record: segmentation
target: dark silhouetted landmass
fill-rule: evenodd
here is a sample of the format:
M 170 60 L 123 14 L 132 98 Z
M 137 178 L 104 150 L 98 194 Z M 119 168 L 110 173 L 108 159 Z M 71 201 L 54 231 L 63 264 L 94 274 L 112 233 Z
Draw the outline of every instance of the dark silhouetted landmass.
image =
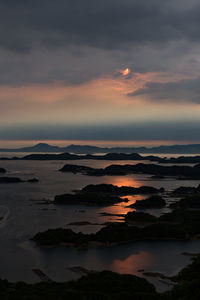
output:
M 179 201 L 170 204 L 170 208 L 183 208 L 196 209 L 200 209 L 200 194 L 195 194 L 197 195 L 191 195 L 179 200 Z
M 16 299 L 23 300 L 85 300 L 114 300 L 128 299 L 143 300 L 157 300 L 159 294 L 155 291 L 155 287 L 145 279 L 133 275 L 123 274 L 119 274 L 109 271 L 95 272 L 88 272 L 88 275 L 82 277 L 76 281 L 64 282 L 60 283 L 56 282 L 44 282 L 33 284 L 28 284 L 23 282 L 15 283 L 16 284 L 11 283 L 6 280 L 0 280 L 0 298 L 3 300 L 12 300 Z
M 39 246 L 53 246 L 51 247 L 62 246 L 87 247 L 97 245 L 103 245 L 107 246 L 115 244 L 128 243 L 137 241 L 141 240 L 154 239 L 186 239 L 186 234 L 182 228 L 178 225 L 161 223 L 157 223 L 141 228 L 134 226 L 129 226 L 124 223 L 113 223 L 106 226 L 96 233 L 94 234 L 84 234 L 80 232 L 76 233 L 70 229 L 59 228 L 57 229 L 50 229 L 44 232 L 38 233 L 32 238 L 37 244 Z
M 27 182 L 34 183 L 39 181 L 39 180 L 35 178 L 27 180 L 23 180 L 17 177 L 0 177 L 0 184 L 9 183 L 18 183 Z
M 137 188 L 124 186 L 120 187 L 110 184 L 98 184 L 96 185 L 88 185 L 81 190 L 75 191 L 75 194 L 66 194 L 56 195 L 54 201 L 55 204 L 79 204 L 104 206 L 111 205 L 121 202 L 126 202 L 129 200 L 118 197 L 133 194 L 154 194 L 161 193 L 165 190 L 162 188 L 158 189 L 153 187 L 147 186 L 142 186 Z
M 124 195 L 143 194 L 153 194 L 165 192 L 163 188 L 159 188 L 159 189 L 149 186 L 142 186 L 137 188 L 135 187 L 127 186 L 123 186 L 119 187 L 115 185 L 109 184 L 95 184 L 97 185 L 90 184 L 92 185 L 88 185 L 81 190 L 80 192 L 85 193 L 102 193 L 106 194 L 119 195 L 123 196 Z
M 67 152 L 59 154 L 32 154 L 24 156 L 23 159 L 28 160 L 81 160 L 85 159 L 102 160 L 143 160 L 143 158 L 142 156 L 136 153 L 129 154 L 121 153 L 111 153 L 103 155 L 95 155 L 89 154 L 83 155 L 71 154 Z M 145 157 L 144 157 L 145 160 L 147 158 Z
M 172 278 L 172 280 L 179 282 L 179 284 L 174 286 L 174 288 L 169 291 L 164 293 L 161 298 L 163 300 L 176 300 L 180 299 L 195 300 L 200 299 L 200 255 L 197 255 L 192 258 L 192 263 L 180 271 L 177 275 Z
M 95 169 L 94 168 L 85 166 L 77 165 L 67 164 L 69 165 L 66 165 L 58 171 L 73 173 L 75 173 L 73 174 L 79 173 L 87 175 L 94 172 Z
M 18 148 L 0 148 L 0 152 L 59 152 L 63 152 L 61 147 L 53 146 L 46 143 L 39 143 L 35 145 L 34 146 Z
M 191 238 L 195 237 L 199 238 L 200 230 L 200 210 L 199 210 L 177 209 L 169 213 L 166 213 L 160 216 L 161 217 L 156 217 L 150 214 L 141 212 L 128 212 L 125 216 L 125 222 L 129 224 L 134 223 L 132 224 L 141 223 L 156 223 L 160 224 L 173 225 L 177 226 L 182 229 L 185 233 L 185 237 Z
M 31 183 L 35 183 L 40 181 L 36 178 L 32 178 L 32 179 L 27 180 L 27 182 Z
M 94 223 L 87 221 L 76 221 L 74 222 L 68 223 L 67 225 L 77 226 L 81 226 L 94 225 L 103 225 L 99 223 Z
M 143 218 L 143 223 L 151 221 L 151 224 L 141 228 L 136 226 L 129 226 L 125 223 L 112 223 L 106 226 L 96 233 L 94 234 L 90 234 L 76 233 L 70 229 L 65 229 L 61 228 L 55 229 L 50 229 L 44 232 L 36 234 L 32 239 L 40 246 L 55 246 L 64 245 L 66 246 L 85 247 L 96 245 L 108 245 L 132 242 L 141 240 L 176 239 L 190 239 L 199 238 L 200 232 L 200 211 L 184 210 L 176 210 L 171 213 L 167 213 L 156 219 L 147 214 L 139 215 L 135 214 L 135 222 L 140 222 Z M 134 220 L 134 212 L 125 216 L 125 220 L 132 221 Z
M 166 202 L 162 197 L 158 195 L 153 195 L 155 196 L 152 196 L 146 199 L 137 201 L 133 204 L 132 204 L 128 207 L 135 208 L 140 208 L 144 209 L 153 208 L 161 208 L 165 206 L 166 206 Z
M 182 156 L 178 157 L 164 158 L 157 156 L 153 155 L 147 156 L 143 156 L 137 153 L 129 153 L 131 154 L 123 153 L 110 153 L 103 155 L 95 155 L 89 154 L 83 155 L 71 154 L 67 152 L 66 153 L 56 154 L 33 154 L 27 155 L 22 158 L 11 158 L 13 159 L 34 160 L 87 160 L 109 160 L 114 161 L 125 160 L 129 160 L 138 161 L 143 160 L 161 163 L 166 164 L 168 163 L 173 164 L 171 163 L 177 164 L 190 163 L 195 164 L 200 163 L 200 156 Z
M 190 153 L 195 154 L 200 154 L 200 144 L 177 145 L 172 145 L 166 146 L 164 145 L 152 147 L 100 147 L 88 145 L 74 145 L 74 144 L 64 147 L 55 146 L 44 143 L 39 143 L 35 145 L 30 147 L 17 148 L 13 149 L 9 148 L 0 148 L 0 152 L 30 152 L 34 153 L 41 152 L 49 153 L 62 152 L 67 152 L 79 154 L 83 154 L 106 153 L 148 153 L 159 153 L 190 154 Z
M 156 272 L 148 272 L 147 275 L 155 273 L 164 279 L 168 279 L 176 283 L 175 286 L 168 291 L 163 293 L 157 293 L 154 286 L 145 279 L 133 275 L 123 274 L 119 274 L 109 271 L 95 272 L 97 271 L 87 271 L 87 274 L 76 281 L 64 282 L 61 283 L 50 281 L 33 284 L 28 284 L 24 282 L 11 283 L 6 280 L 0 280 L 0 298 L 6 300 L 11 300 L 18 299 L 23 300 L 27 299 L 32 300 L 48 300 L 53 299 L 66 300 L 95 300 L 93 299 L 119 300 L 123 299 L 130 300 L 176 300 L 180 299 L 189 300 L 196 300 L 200 299 L 200 255 L 195 255 L 192 259 L 191 263 L 180 271 L 177 275 L 170 277 Z M 80 267 L 78 268 L 82 270 L 84 268 Z
M 105 168 L 94 168 L 78 165 L 67 164 L 59 170 L 63 172 L 80 173 L 85 175 L 94 176 L 104 176 L 109 175 L 107 176 L 117 175 L 140 174 L 146 174 L 160 176 L 160 175 L 165 176 L 173 176 L 177 177 L 181 179 L 200 179 L 200 164 L 193 166 L 175 166 L 177 165 L 169 166 L 165 166 L 154 164 L 146 164 L 140 163 L 133 165 L 126 164 L 128 165 L 111 165 Z
M 154 216 L 150 214 L 143 212 L 139 212 L 133 211 L 135 212 L 128 212 L 125 216 L 125 221 L 127 224 L 144 223 L 153 223 L 157 221 L 158 219 Z
M 198 187 L 186 187 L 182 186 L 174 190 L 173 193 L 175 195 L 183 195 L 187 194 L 185 195 L 189 194 L 187 195 L 194 194 L 200 194 L 200 185 L 196 186 Z
M 68 194 L 56 195 L 54 201 L 55 204 L 63 205 L 76 204 L 82 204 L 92 206 L 103 206 L 112 205 L 121 202 L 125 202 L 126 200 L 119 197 L 107 195 L 100 194 L 100 195 L 97 193 L 85 193 L 83 194 Z
M 24 182 L 24 181 L 17 177 L 0 177 L 0 183 L 19 183 Z
M 0 168 L 0 173 L 6 173 L 6 169 L 2 168 Z
M 109 153 L 102 155 L 85 154 L 81 155 L 73 154 L 66 152 L 57 154 L 53 153 L 34 153 L 27 155 L 23 157 L 1 157 L 0 160 L 39 160 L 43 161 L 54 160 L 67 160 L 71 161 L 76 160 L 97 160 L 118 161 L 123 160 L 144 161 L 151 161 L 156 163 L 169 164 L 188 164 L 186 163 L 195 164 L 200 163 L 200 156 L 182 156 L 178 157 L 164 158 L 157 156 L 153 155 L 143 156 L 137 153 Z M 160 179 L 165 178 L 160 175 L 158 179 Z

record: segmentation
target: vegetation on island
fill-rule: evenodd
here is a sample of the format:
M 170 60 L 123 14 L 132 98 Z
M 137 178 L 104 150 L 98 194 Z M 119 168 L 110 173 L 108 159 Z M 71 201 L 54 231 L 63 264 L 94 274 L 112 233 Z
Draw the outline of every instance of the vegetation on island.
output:
M 165 190 L 162 188 L 158 189 L 153 187 L 147 186 L 142 186 L 137 188 L 133 187 L 124 186 L 120 187 L 110 184 L 99 184 L 95 185 L 88 185 L 82 189 L 77 191 L 73 194 L 66 194 L 56 195 L 54 199 L 54 204 L 78 204 L 103 206 L 112 205 L 121 202 L 127 202 L 129 199 L 119 197 L 132 194 L 154 194 L 161 193 Z
M 183 198 L 176 202 L 170 204 L 170 208 L 175 209 L 173 208 L 178 208 L 195 209 L 200 209 L 200 194 L 192 194 L 194 195 L 189 195 Z
M 140 300 L 155 300 L 159 299 L 157 294 L 153 285 L 146 280 L 133 275 L 123 274 L 119 274 L 109 271 L 103 271 L 101 272 L 92 272 L 87 275 L 82 277 L 76 281 L 65 282 L 61 283 L 55 282 L 43 282 L 35 284 L 28 284 L 21 282 L 14 284 L 11 283 L 6 280 L 0 280 L 0 299 L 5 300 L 59 300 L 102 300 L 100 299 L 111 300 L 131 299 Z
M 62 228 L 52 229 L 36 234 L 33 239 L 37 244 L 39 246 L 55 246 L 62 245 L 80 247 L 85 246 L 87 247 L 97 243 L 104 245 L 117 244 L 138 241 L 138 240 L 159 239 L 192 239 L 200 237 L 200 211 L 186 210 L 175 210 L 174 212 L 168 213 L 156 218 L 148 214 L 139 214 L 134 212 L 128 213 L 125 217 L 125 222 L 119 223 L 111 223 L 104 227 L 94 234 L 83 234 L 82 232 L 76 233 L 70 229 L 66 229 Z M 143 227 L 133 226 L 127 224 L 134 223 L 150 223 Z
M 78 204 L 82 204 L 92 206 L 107 206 L 112 205 L 121 202 L 129 201 L 128 200 L 120 198 L 121 197 L 111 195 L 107 195 L 95 193 L 86 193 L 84 194 L 68 194 L 56 195 L 54 199 L 54 204 L 61 205 Z
M 200 194 L 200 185 L 196 186 L 198 187 L 194 187 L 182 186 L 178 188 L 173 191 L 172 195 L 178 196 L 185 195 Z
M 79 173 L 90 176 L 112 176 L 132 174 L 146 174 L 160 176 L 171 176 L 179 178 L 192 179 L 200 179 L 200 163 L 194 166 L 174 165 L 170 166 L 166 166 L 155 164 L 148 164 L 141 163 L 133 165 L 128 164 L 122 165 L 111 165 L 104 168 L 94 168 L 85 166 L 68 164 L 65 165 L 59 170 L 63 172 Z
M 177 146 L 168 146 L 154 147 L 150 149 L 143 147 L 134 147 L 132 148 L 128 147 L 101 148 L 93 146 L 83 145 L 72 145 L 65 147 L 52 146 L 44 143 L 40 143 L 32 147 L 27 147 L 16 149 L 0 149 L 0 152 L 31 152 L 31 154 L 26 155 L 23 157 L 1 157 L 0 160 L 80 160 L 84 159 L 101 160 L 138 160 L 143 160 L 152 161 L 160 163 L 173 163 L 177 164 L 190 163 L 197 164 L 195 163 L 200 163 L 200 155 L 193 156 L 189 156 L 169 157 L 171 158 L 156 156 L 151 154 L 143 156 L 138 153 L 187 153 L 188 155 L 190 149 L 194 149 L 189 153 L 193 153 L 200 154 L 200 145 Z M 183 147 L 187 147 L 187 152 L 183 151 Z M 178 151 L 171 151 L 177 148 L 176 147 L 180 150 Z M 198 151 L 193 147 L 197 146 Z M 44 154 L 37 152 L 45 152 Z M 98 154 L 96 153 L 106 153 L 104 154 Z M 161 149 L 158 151 L 156 150 Z
M 160 299 L 165 300 L 199 300 L 200 298 L 200 255 L 195 255 L 192 259 L 192 263 L 180 271 L 174 279 L 176 279 L 178 283 L 171 290 L 166 292 L 161 295 L 160 294 Z
M 135 188 L 137 187 L 127 186 L 123 186 L 119 187 L 115 185 L 109 184 L 99 184 L 93 185 L 95 184 L 91 184 L 89 185 L 88 185 L 81 190 L 80 193 L 99 193 L 117 195 L 121 195 L 121 196 L 125 195 L 144 194 L 152 194 L 163 193 L 165 189 L 161 188 L 157 189 L 157 188 L 149 186 L 142 186 Z
M 27 180 L 23 180 L 17 177 L 0 177 L 0 184 L 11 183 L 21 183 L 25 182 L 34 183 L 39 181 L 38 179 L 34 178 Z
M 33 284 L 29 284 L 22 282 L 12 283 L 6 280 L 0 280 L 0 299 L 7 300 L 53 300 L 57 299 L 62 300 L 99 300 L 103 299 L 108 300 L 119 300 L 123 299 L 130 300 L 200 300 L 200 256 L 197 255 L 192 258 L 192 262 L 171 279 L 176 282 L 172 289 L 163 293 L 158 293 L 153 285 L 143 278 L 138 277 L 134 275 L 124 274 L 120 274 L 105 270 L 100 272 L 92 271 L 86 275 L 75 281 L 63 282 L 58 282 L 50 281 Z
M 146 199 L 137 201 L 129 206 L 129 207 L 134 208 L 144 209 L 153 208 L 161 208 L 166 206 L 166 201 L 159 195 L 154 195 Z
M 125 216 L 125 221 L 127 224 L 142 223 L 152 223 L 157 222 L 158 218 L 150 214 L 143 212 L 139 212 L 136 211 L 132 212 L 128 212 Z

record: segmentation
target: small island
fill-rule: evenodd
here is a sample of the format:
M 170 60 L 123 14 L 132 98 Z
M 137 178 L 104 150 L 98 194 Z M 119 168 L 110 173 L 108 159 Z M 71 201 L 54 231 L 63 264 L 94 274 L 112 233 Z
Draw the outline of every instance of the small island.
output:
M 173 208 L 178 208 L 195 209 L 200 209 L 200 194 L 192 194 L 194 195 L 189 195 L 185 197 L 174 203 L 172 203 L 170 204 L 170 208 L 175 209 Z
M 17 177 L 0 177 L 0 182 L 1 184 L 6 183 L 20 183 L 25 182 L 23 180 Z
M 136 224 L 140 223 L 144 224 L 149 223 L 153 223 L 157 222 L 158 219 L 154 216 L 150 214 L 143 212 L 139 212 L 136 211 L 132 212 L 128 212 L 125 216 L 125 222 L 128 224 Z
M 39 181 L 38 179 L 34 178 L 27 180 L 23 180 L 17 177 L 0 177 L 0 184 L 11 183 L 21 183 L 25 182 L 34 183 Z
M 0 173 L 4 173 L 2 174 L 6 173 L 6 169 L 4 168 L 0 168 Z
M 200 237 L 200 211 L 184 210 L 176 210 L 174 211 L 163 215 L 157 218 L 147 214 L 136 214 L 134 219 L 134 212 L 125 216 L 125 222 L 111 223 L 107 225 L 94 234 L 85 234 L 81 232 L 76 233 L 70 229 L 59 228 L 55 229 L 50 229 L 46 231 L 38 233 L 32 238 L 40 247 L 47 246 L 57 247 L 58 245 L 62 246 L 87 247 L 95 245 L 100 245 L 109 246 L 115 244 L 128 243 L 143 240 L 149 240 L 172 239 L 183 240 L 196 239 Z M 133 226 L 129 226 L 130 222 L 138 223 L 150 223 L 143 227 Z
M 102 150 L 103 155 L 94 154 L 90 153 L 88 148 L 86 152 L 84 151 L 78 152 L 75 154 L 74 150 L 71 152 L 65 152 L 68 150 L 72 150 L 70 146 L 65 148 L 60 148 L 55 146 L 51 146 L 48 150 L 48 145 L 41 143 L 27 149 L 26 148 L 18 149 L 4 149 L 4 152 L 33 152 L 30 154 L 26 155 L 23 157 L 1 157 L 0 160 L 51 160 L 104 160 L 117 161 L 122 160 L 145 161 L 149 161 L 156 162 L 164 164 L 196 164 L 200 163 L 200 155 L 193 156 L 189 156 L 169 157 L 171 158 L 157 156 L 153 155 L 147 155 L 143 156 L 138 153 L 143 153 L 142 149 L 138 152 L 133 152 L 131 148 L 129 150 L 127 154 L 125 149 L 121 148 L 120 151 L 115 151 L 119 149 L 113 148 Z M 98 153 L 98 148 L 96 146 L 94 152 Z M 47 152 L 43 154 L 41 153 L 33 153 L 36 152 Z M 58 154 L 52 152 L 54 152 L 61 152 Z M 79 147 L 84 147 L 83 145 Z
M 141 194 L 156 194 L 165 192 L 163 188 L 158 189 L 150 186 L 142 186 L 137 188 L 133 187 L 124 186 L 120 187 L 110 184 L 99 184 L 95 185 L 88 185 L 82 189 L 77 191 L 73 194 L 66 194 L 56 195 L 54 199 L 54 204 L 79 204 L 103 206 L 107 205 L 111 205 L 122 202 L 128 202 L 128 199 L 119 197 L 121 196 Z
M 157 195 L 154 195 L 146 199 L 137 201 L 133 204 L 132 204 L 128 207 L 135 208 L 146 209 L 157 208 L 161 208 L 166 206 L 166 202 L 161 196 Z
M 121 195 L 121 196 L 125 195 L 129 195 L 148 194 L 152 194 L 163 193 L 164 191 L 163 187 L 158 189 L 150 186 L 141 186 L 137 188 L 130 186 L 123 186 L 119 187 L 115 185 L 109 184 L 99 184 L 93 185 L 95 184 L 91 184 L 89 185 L 88 185 L 81 190 L 80 193 L 99 193 L 117 195 Z
M 149 164 L 140 163 L 132 165 L 128 164 L 122 165 L 110 165 L 104 168 L 94 168 L 85 166 L 69 164 L 64 165 L 59 171 L 63 172 L 67 172 L 76 174 L 78 173 L 89 176 L 121 176 L 131 174 L 146 174 L 154 176 L 167 176 L 174 177 L 178 179 L 200 179 L 200 164 L 193 166 L 174 165 L 170 166 L 166 166 L 155 164 Z
M 176 189 L 172 192 L 172 195 L 179 196 L 184 195 L 199 194 L 200 194 L 200 185 L 196 186 L 198 187 L 192 187 L 182 186 Z
M 82 204 L 92 206 L 107 206 L 122 202 L 126 202 L 128 201 L 127 199 L 123 199 L 117 196 L 100 194 L 96 193 L 85 193 L 81 194 L 80 193 L 76 194 L 66 194 L 56 195 L 54 199 L 54 204 L 59 205 L 79 204 Z

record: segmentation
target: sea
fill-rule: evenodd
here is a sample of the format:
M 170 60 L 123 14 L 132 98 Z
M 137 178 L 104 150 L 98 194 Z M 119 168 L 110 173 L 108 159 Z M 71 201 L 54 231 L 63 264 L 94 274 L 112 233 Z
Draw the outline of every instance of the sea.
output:
M 129 202 L 123 202 L 116 205 L 105 207 L 99 207 L 76 205 L 57 206 L 52 203 L 55 195 L 72 192 L 89 184 L 108 183 L 120 186 L 131 186 L 138 187 L 143 185 L 157 187 L 164 187 L 167 192 L 164 196 L 168 205 L 177 199 L 169 197 L 168 193 L 179 186 L 198 186 L 199 180 L 176 180 L 172 178 L 161 180 L 153 179 L 148 175 L 107 176 L 97 177 L 59 172 L 59 169 L 68 163 L 94 167 L 105 167 L 113 163 L 122 164 L 135 164 L 139 161 L 97 161 L 93 160 L 63 161 L 34 161 L 12 160 L 1 160 L 0 167 L 7 169 L 6 176 L 17 177 L 26 180 L 36 177 L 40 181 L 36 183 L 25 182 L 14 184 L 0 184 L 0 191 L 0 266 L 0 278 L 14 282 L 21 281 L 32 283 L 41 281 L 32 269 L 40 269 L 54 281 L 65 281 L 77 279 L 81 275 L 72 271 L 71 267 L 78 266 L 91 270 L 110 270 L 116 272 L 144 276 L 141 271 L 150 272 L 159 272 L 169 276 L 174 275 L 190 262 L 190 257 L 182 254 L 186 252 L 193 253 L 200 253 L 200 241 L 196 240 L 190 241 L 146 241 L 109 247 L 99 246 L 78 250 L 70 247 L 42 248 L 37 247 L 31 239 L 37 232 L 41 232 L 51 228 L 70 228 L 77 232 L 93 233 L 101 229 L 104 222 L 123 222 L 122 218 L 115 216 L 106 216 L 101 214 L 104 212 L 114 214 L 123 214 L 133 210 L 127 206 L 138 200 L 145 199 L 144 195 L 128 196 Z M 163 291 L 171 288 L 170 283 L 161 281 L 157 278 L 144 277 L 156 286 L 157 291 Z M 163 209 L 145 210 L 157 216 L 170 211 L 169 206 Z M 84 221 L 94 223 L 99 225 L 87 225 L 83 226 L 69 225 L 70 223 Z M 23 156 L 25 153 L 0 153 L 0 157 Z M 50 204 L 44 204 L 44 200 L 49 200 Z

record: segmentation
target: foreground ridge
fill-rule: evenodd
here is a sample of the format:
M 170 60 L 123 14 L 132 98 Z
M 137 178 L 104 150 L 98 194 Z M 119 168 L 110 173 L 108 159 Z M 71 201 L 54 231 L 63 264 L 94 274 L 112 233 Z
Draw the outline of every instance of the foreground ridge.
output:
M 170 290 L 161 294 L 156 292 L 155 287 L 145 279 L 134 275 L 120 274 L 109 271 L 95 272 L 88 272 L 87 274 L 76 281 L 65 282 L 63 283 L 49 281 L 33 284 L 28 284 L 23 282 L 11 283 L 6 280 L 0 280 L 0 298 L 6 300 L 13 300 L 17 299 L 24 300 L 51 300 L 55 299 L 64 300 L 86 300 L 104 299 L 109 300 L 114 299 L 119 300 L 123 299 L 138 300 L 175 300 L 179 299 L 194 300 L 198 300 L 200 296 L 200 255 L 195 255 L 192 259 L 192 263 L 182 270 L 175 276 L 171 277 L 171 280 L 178 283 Z

